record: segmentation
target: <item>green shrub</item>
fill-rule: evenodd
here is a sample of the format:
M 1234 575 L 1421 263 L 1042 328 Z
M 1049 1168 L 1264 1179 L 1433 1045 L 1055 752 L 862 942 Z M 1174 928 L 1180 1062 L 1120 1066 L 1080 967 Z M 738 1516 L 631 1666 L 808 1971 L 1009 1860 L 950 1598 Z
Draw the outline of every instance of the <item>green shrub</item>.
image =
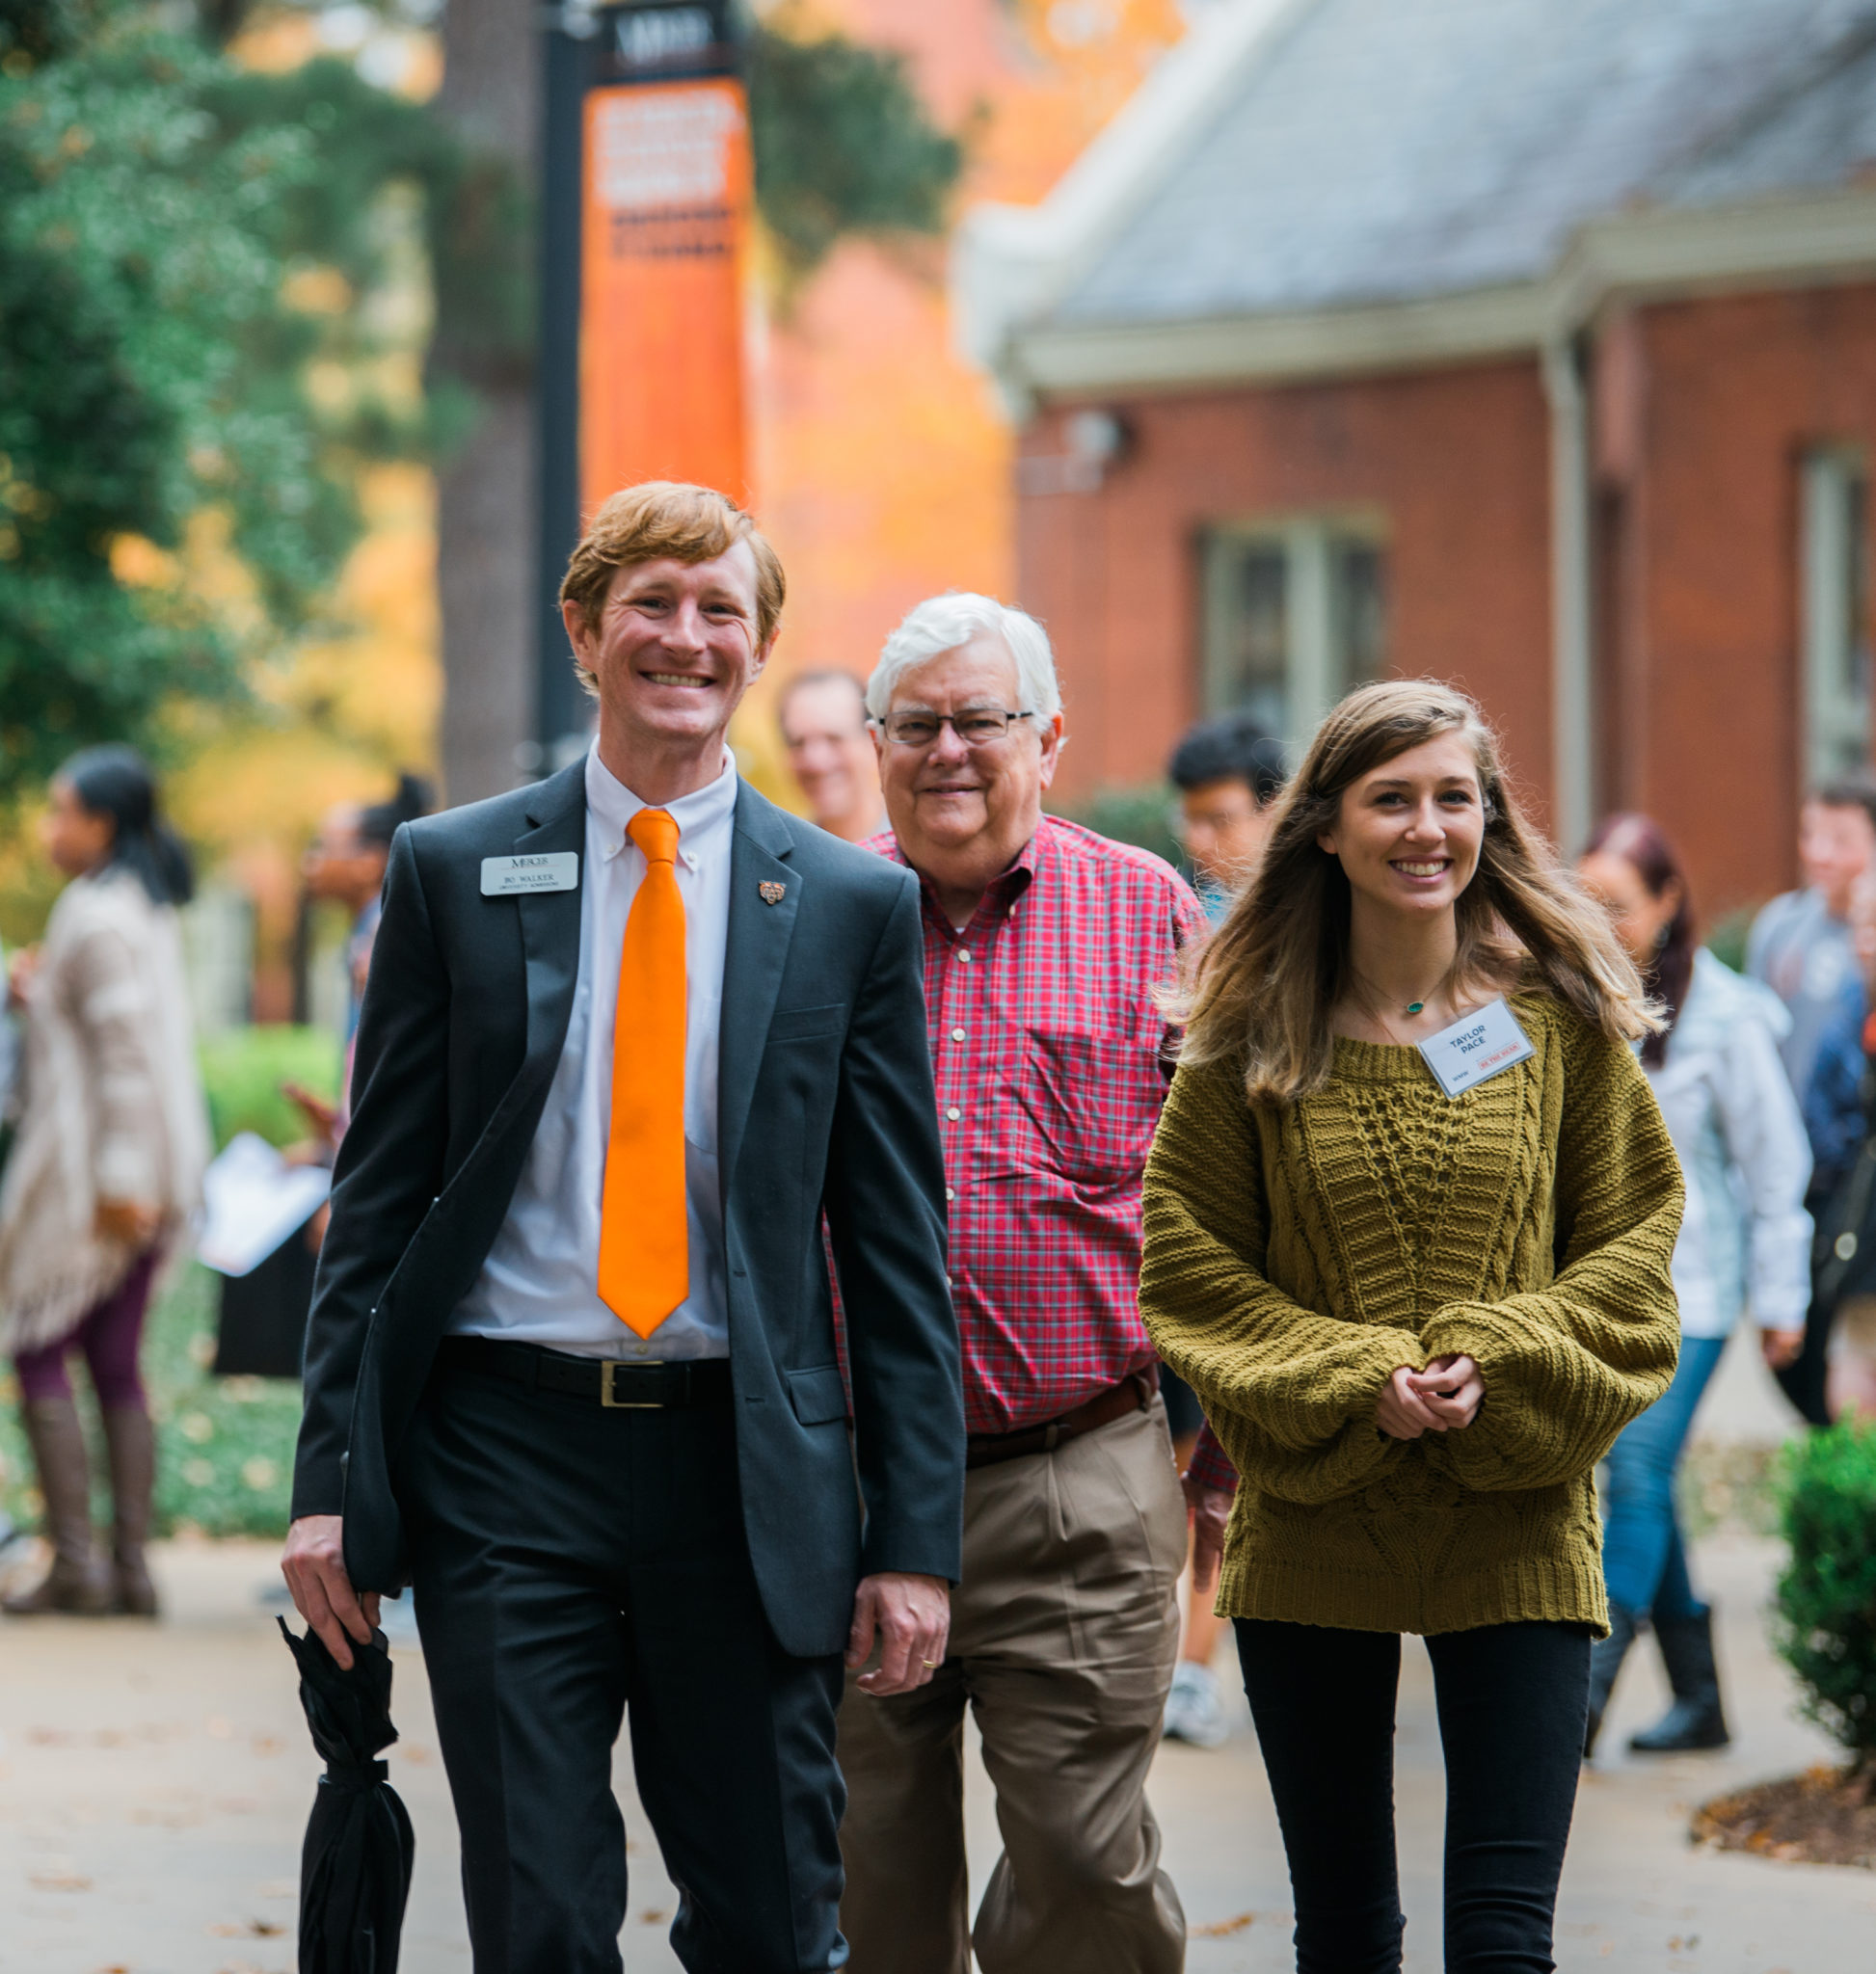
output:
M 201 1054 L 203 1082 L 218 1150 L 239 1132 L 250 1131 L 281 1148 L 307 1138 L 309 1130 L 302 1112 L 280 1092 L 282 1081 L 296 1081 L 329 1101 L 337 1097 L 343 1052 L 337 1037 L 326 1029 L 287 1025 L 262 1025 L 234 1029 L 202 1044 Z
M 1782 1521 L 1791 1555 L 1777 1592 L 1782 1633 L 1779 1647 L 1804 1686 L 1806 1712 L 1841 1742 L 1864 1770 L 1876 1769 L 1876 1423 L 1842 1423 L 1827 1431 L 1813 1433 L 1790 1449 L 1783 1473 Z
M 1146 848 L 1183 870 L 1185 858 L 1172 829 L 1176 794 L 1166 783 L 1128 787 L 1111 786 L 1097 790 L 1087 801 L 1060 813 L 1110 839 Z

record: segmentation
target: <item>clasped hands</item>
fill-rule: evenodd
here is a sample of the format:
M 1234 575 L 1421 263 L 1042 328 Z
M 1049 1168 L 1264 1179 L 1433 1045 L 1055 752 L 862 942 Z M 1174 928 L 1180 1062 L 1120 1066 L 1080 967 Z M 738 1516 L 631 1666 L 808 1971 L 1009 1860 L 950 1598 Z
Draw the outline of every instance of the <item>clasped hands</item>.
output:
M 1451 1353 L 1434 1359 L 1423 1372 L 1405 1364 L 1394 1371 L 1377 1402 L 1377 1424 L 1381 1431 L 1404 1442 L 1419 1438 L 1424 1432 L 1464 1429 L 1476 1416 L 1486 1389 L 1479 1368 L 1469 1356 Z M 1229 1491 L 1213 1489 L 1188 1476 L 1183 1478 L 1193 1541 L 1193 1588 L 1202 1595 L 1210 1589 L 1219 1573 L 1233 1497 Z
M 1376 1425 L 1388 1436 L 1405 1441 L 1416 1440 L 1428 1431 L 1462 1430 L 1474 1421 L 1485 1393 L 1484 1381 L 1476 1362 L 1467 1355 L 1449 1353 L 1433 1359 L 1423 1372 L 1406 1364 L 1396 1369 L 1377 1399 Z

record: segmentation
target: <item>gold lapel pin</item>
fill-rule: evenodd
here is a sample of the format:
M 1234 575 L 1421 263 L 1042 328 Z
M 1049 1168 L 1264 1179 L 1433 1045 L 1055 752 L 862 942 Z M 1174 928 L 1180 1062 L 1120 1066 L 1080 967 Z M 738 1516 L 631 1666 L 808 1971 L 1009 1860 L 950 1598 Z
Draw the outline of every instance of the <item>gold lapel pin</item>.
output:
M 786 893 L 786 887 L 783 883 L 774 881 L 761 881 L 758 886 L 759 895 L 765 904 L 772 906 L 781 902 Z

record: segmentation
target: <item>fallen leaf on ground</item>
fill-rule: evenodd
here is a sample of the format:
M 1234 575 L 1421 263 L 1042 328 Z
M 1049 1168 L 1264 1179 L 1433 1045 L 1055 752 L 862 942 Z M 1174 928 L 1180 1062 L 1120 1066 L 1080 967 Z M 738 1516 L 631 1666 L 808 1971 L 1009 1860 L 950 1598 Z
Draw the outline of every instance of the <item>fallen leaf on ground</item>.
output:
M 50 1891 L 82 1891 L 92 1888 L 92 1879 L 74 1871 L 50 1869 L 32 1873 L 30 1881 L 36 1889 Z
M 1248 1929 L 1254 1923 L 1255 1913 L 1247 1911 L 1227 1919 L 1189 1928 L 1189 1938 L 1220 1938 L 1232 1936 Z

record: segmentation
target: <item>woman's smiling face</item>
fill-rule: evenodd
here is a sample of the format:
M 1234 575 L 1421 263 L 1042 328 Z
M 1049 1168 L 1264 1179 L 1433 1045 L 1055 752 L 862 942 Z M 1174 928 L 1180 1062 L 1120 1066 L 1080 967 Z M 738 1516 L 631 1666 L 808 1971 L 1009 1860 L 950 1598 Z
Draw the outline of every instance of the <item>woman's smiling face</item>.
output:
M 1375 767 L 1343 790 L 1336 826 L 1318 838 L 1319 846 L 1339 859 L 1354 894 L 1389 912 L 1413 914 L 1450 911 L 1476 872 L 1486 824 L 1475 750 L 1461 732 L 1440 734 Z

